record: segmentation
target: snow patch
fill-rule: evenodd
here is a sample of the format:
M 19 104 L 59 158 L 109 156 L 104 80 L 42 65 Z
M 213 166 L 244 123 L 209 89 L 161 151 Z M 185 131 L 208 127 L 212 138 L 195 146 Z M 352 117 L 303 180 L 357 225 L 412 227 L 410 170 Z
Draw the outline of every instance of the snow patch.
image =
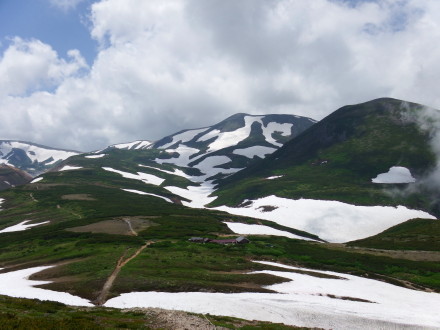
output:
M 38 177 L 34 179 L 29 183 L 36 183 L 41 181 L 45 178 L 43 177 Z
M 34 287 L 52 282 L 48 281 L 39 281 L 29 280 L 30 276 L 41 271 L 54 267 L 55 266 L 41 266 L 0 274 L 0 294 L 13 297 L 44 300 L 55 301 L 69 305 L 80 306 L 93 306 L 88 300 L 63 292 L 54 291 L 40 288 L 36 288 Z
M 291 133 L 291 131 L 293 124 L 289 123 L 283 123 L 269 122 L 267 126 L 265 128 L 263 124 L 262 123 L 263 134 L 265 137 L 266 141 L 274 145 L 279 147 L 283 145 L 282 144 L 277 142 L 272 136 L 272 134 L 276 132 L 280 132 L 282 136 L 289 136 Z
M 392 166 L 387 173 L 383 173 L 376 176 L 378 177 L 372 179 L 373 184 L 374 183 L 393 184 L 404 183 L 412 183 L 416 181 L 416 180 L 412 175 L 409 169 L 408 169 L 404 167 L 396 166 Z
M 264 270 L 253 273 L 269 274 L 285 278 L 291 281 L 265 287 L 278 293 L 236 293 L 232 294 L 196 292 L 167 293 L 163 292 L 136 292 L 123 294 L 106 302 L 105 306 L 120 308 L 149 307 L 183 310 L 189 312 L 222 315 L 247 319 L 281 323 L 298 326 L 338 329 L 378 329 L 399 328 L 405 325 L 435 327 L 440 327 L 440 315 L 437 310 L 440 303 L 440 294 L 430 293 L 406 289 L 383 282 L 340 273 L 286 266 L 278 263 L 260 262 L 264 264 L 283 268 L 287 271 L 274 271 Z M 292 271 L 298 270 L 333 276 L 338 278 L 325 278 Z
M 274 148 L 262 146 L 254 146 L 250 147 L 241 149 L 236 149 L 232 152 L 235 154 L 240 155 L 247 157 L 251 159 L 256 156 L 262 158 L 263 158 L 268 154 L 269 154 L 273 153 L 276 149 Z
M 124 191 L 138 194 L 143 195 L 147 195 L 160 198 L 170 203 L 173 203 L 172 200 L 166 197 L 150 193 L 147 193 L 142 191 L 131 189 L 121 189 Z
M 101 158 L 107 155 L 105 154 L 97 154 L 95 155 L 91 155 L 85 156 L 85 158 L 94 159 Z
M 133 174 L 131 173 L 118 170 L 108 167 L 102 167 L 104 170 L 112 172 L 119 174 L 125 178 L 137 180 L 139 180 L 147 184 L 151 184 L 159 186 L 161 184 L 166 180 L 154 175 L 149 174 L 140 172 L 137 172 L 137 174 Z
M 214 191 L 214 187 L 211 181 L 207 182 L 203 183 L 199 186 L 188 186 L 187 188 L 183 188 L 172 186 L 168 186 L 164 188 L 176 195 L 180 196 L 186 199 L 190 200 L 190 202 L 182 201 L 182 205 L 194 208 L 203 208 L 205 205 L 210 203 L 218 197 L 208 197 Z
M 296 239 L 315 241 L 313 239 L 293 234 L 289 232 L 276 229 L 268 226 L 255 224 L 247 224 L 231 222 L 223 222 L 228 226 L 230 230 L 237 234 L 246 235 L 267 235 L 287 237 L 289 238 Z
M 190 156 L 191 156 L 199 152 L 201 150 L 194 148 L 188 147 L 183 145 L 179 145 L 179 147 L 175 149 L 169 149 L 165 150 L 166 152 L 173 153 L 178 153 L 178 157 L 169 158 L 165 159 L 156 158 L 154 161 L 159 164 L 168 163 L 174 164 L 178 166 L 185 167 L 187 166 L 190 161 Z
M 35 226 L 37 226 L 48 223 L 51 221 L 46 221 L 38 223 L 32 224 L 26 224 L 31 221 L 30 220 L 26 220 L 22 222 L 12 226 L 6 228 L 2 230 L 0 230 L 0 233 L 13 232 L 19 231 L 23 231 Z
M 82 167 L 76 166 L 72 166 L 66 165 L 64 166 L 60 169 L 57 171 L 61 172 L 59 171 L 63 171 L 76 170 L 84 168 Z
M 148 149 L 148 148 L 152 143 L 151 141 L 143 140 L 137 140 L 137 141 L 126 143 L 122 143 L 109 146 L 111 147 L 125 150 L 140 149 Z
M 271 176 L 266 178 L 266 180 L 271 180 L 283 177 L 285 175 L 278 175 L 276 176 Z
M 436 219 L 433 216 L 423 211 L 409 209 L 403 206 L 394 207 L 386 206 L 358 206 L 335 201 L 303 199 L 293 200 L 272 195 L 252 201 L 252 205 L 245 207 L 239 207 L 235 208 L 222 206 L 215 209 L 238 215 L 248 216 L 272 221 L 284 226 L 301 230 L 312 233 L 327 241 L 334 242 L 345 242 L 364 238 L 375 235 L 393 226 L 414 218 L 423 218 Z M 268 211 L 266 206 L 277 207 Z

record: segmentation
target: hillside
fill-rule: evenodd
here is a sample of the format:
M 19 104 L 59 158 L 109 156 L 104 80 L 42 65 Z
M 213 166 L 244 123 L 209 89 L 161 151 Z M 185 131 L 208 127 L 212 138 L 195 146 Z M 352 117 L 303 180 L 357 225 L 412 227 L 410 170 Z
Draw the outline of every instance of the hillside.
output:
M 4 164 L 13 166 L 26 172 L 33 176 L 35 176 L 48 170 L 63 160 L 75 155 L 79 154 L 79 152 L 68 150 L 52 148 L 28 142 L 9 140 L 0 140 L 0 164 Z
M 0 164 L 0 190 L 3 190 L 20 185 L 26 184 L 32 180 L 32 176 L 25 172 L 10 166 L 4 164 Z
M 379 249 L 396 250 L 409 250 L 432 251 L 440 251 L 440 221 L 436 220 L 422 219 L 413 219 L 392 227 L 377 235 L 360 240 L 347 243 L 350 246 L 354 246 Z

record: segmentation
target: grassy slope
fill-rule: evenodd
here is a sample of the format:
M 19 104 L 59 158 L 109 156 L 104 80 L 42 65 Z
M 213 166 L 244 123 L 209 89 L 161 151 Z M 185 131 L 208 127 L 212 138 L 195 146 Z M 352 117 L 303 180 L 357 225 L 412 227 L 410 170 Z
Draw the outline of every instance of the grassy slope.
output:
M 343 107 L 286 144 L 272 155 L 248 168 L 224 180 L 216 194 L 220 197 L 214 201 L 212 205 L 236 205 L 246 198 L 256 198 L 274 194 L 281 197 L 294 198 L 305 198 L 335 200 L 362 205 L 397 205 L 402 204 L 427 210 L 438 214 L 438 209 L 432 207 L 429 199 L 422 193 L 409 194 L 395 197 L 384 190 L 391 187 L 370 182 L 377 174 L 387 172 L 391 166 L 404 166 L 410 169 L 413 174 L 420 177 L 435 165 L 435 157 L 429 146 L 429 135 L 421 131 L 413 121 L 408 119 L 419 111 L 420 106 L 412 104 L 409 110 L 401 108 L 401 101 L 389 99 L 381 99 L 359 105 Z M 282 179 L 264 180 L 271 175 L 283 175 Z M 397 189 L 403 189 L 407 185 L 391 185 Z
M 422 219 L 413 219 L 390 228 L 379 234 L 368 238 L 347 243 L 347 245 L 371 248 L 397 250 L 410 250 L 433 251 L 440 251 L 440 221 L 436 220 Z

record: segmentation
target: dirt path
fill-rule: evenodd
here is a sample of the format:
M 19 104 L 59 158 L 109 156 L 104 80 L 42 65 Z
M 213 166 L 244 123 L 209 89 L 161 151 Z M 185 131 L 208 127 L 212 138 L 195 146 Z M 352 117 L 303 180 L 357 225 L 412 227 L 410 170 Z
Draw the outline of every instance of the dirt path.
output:
M 124 219 L 123 218 L 124 222 L 126 222 L 129 228 L 129 229 L 134 236 L 138 236 L 138 234 L 132 227 L 132 225 L 129 219 Z
M 120 257 L 114 270 L 105 283 L 100 293 L 93 303 L 96 305 L 103 305 L 106 301 L 106 299 L 111 288 L 121 269 L 130 261 L 137 257 L 146 247 L 152 243 L 154 243 L 151 241 L 147 241 L 146 244 L 141 247 L 130 257 L 124 260 L 125 254 Z
M 36 200 L 32 193 L 30 193 L 30 195 L 31 199 L 35 202 L 38 202 L 37 198 Z

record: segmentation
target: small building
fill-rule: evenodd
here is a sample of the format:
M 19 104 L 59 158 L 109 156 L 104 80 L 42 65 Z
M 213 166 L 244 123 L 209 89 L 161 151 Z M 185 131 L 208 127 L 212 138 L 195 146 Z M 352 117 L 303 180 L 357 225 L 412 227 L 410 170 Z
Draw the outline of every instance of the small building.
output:
M 242 236 L 238 237 L 236 240 L 237 244 L 246 244 L 250 242 L 246 237 Z

